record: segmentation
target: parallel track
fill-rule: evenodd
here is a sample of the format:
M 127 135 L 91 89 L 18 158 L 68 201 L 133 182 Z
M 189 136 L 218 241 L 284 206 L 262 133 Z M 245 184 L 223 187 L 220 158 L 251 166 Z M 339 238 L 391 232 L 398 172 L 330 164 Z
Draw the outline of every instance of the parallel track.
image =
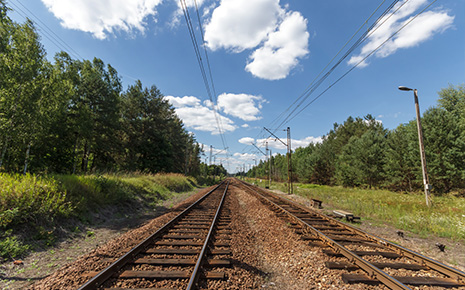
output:
M 356 274 L 343 274 L 342 279 L 347 283 L 383 284 L 392 289 L 411 289 L 406 285 L 419 286 L 433 286 L 446 288 L 453 287 L 465 287 L 465 273 L 407 249 L 375 236 L 314 210 L 302 206 L 293 201 L 284 198 L 263 189 L 241 182 L 245 189 L 256 196 L 275 211 L 277 215 L 288 220 L 298 233 L 302 234 L 303 239 L 308 240 L 311 245 L 327 248 L 322 251 L 329 256 L 347 258 L 342 262 L 326 262 L 327 268 L 363 272 Z M 394 274 L 389 274 L 381 269 L 385 269 Z
M 229 225 L 230 219 L 228 210 L 224 208 L 225 198 L 228 191 L 229 181 L 221 183 L 138 245 L 130 250 L 79 288 L 79 290 L 100 289 L 125 289 L 137 287 L 137 289 L 177 289 L 196 289 L 199 278 L 208 279 L 225 279 L 225 273 L 216 271 L 208 271 L 214 267 L 227 267 L 230 263 L 225 257 L 230 256 L 229 243 L 229 236 L 230 232 Z

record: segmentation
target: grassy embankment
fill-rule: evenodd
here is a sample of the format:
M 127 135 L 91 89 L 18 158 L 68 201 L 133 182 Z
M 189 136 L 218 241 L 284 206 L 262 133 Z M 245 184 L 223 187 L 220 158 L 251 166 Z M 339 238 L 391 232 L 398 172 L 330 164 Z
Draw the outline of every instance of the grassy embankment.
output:
M 294 188 L 294 192 L 299 195 L 308 198 L 315 198 L 323 201 L 323 203 L 335 208 L 350 211 L 366 220 L 379 224 L 387 223 L 397 228 L 413 232 L 425 237 L 432 235 L 449 238 L 456 240 L 465 240 L 465 198 L 455 196 L 451 194 L 440 196 L 432 196 L 433 207 L 427 208 L 425 204 L 425 198 L 423 193 L 400 193 L 383 190 L 375 190 L 352 188 L 347 188 L 335 186 L 324 186 L 309 184 L 303 184 L 297 183 Z M 273 182 L 271 188 L 280 190 L 286 192 L 286 184 Z M 266 185 L 263 180 L 259 185 L 263 187 Z M 249 181 L 254 182 L 251 178 Z
M 130 204 L 137 208 L 148 207 L 155 207 L 179 193 L 193 190 L 196 183 L 194 179 L 176 174 L 158 174 L 154 175 L 138 174 L 98 175 L 51 175 L 47 176 L 25 175 L 13 175 L 0 173 L 0 259 L 17 258 L 38 247 L 45 247 L 53 245 L 57 240 L 58 231 L 57 227 L 62 228 L 66 221 L 73 220 L 89 224 L 89 214 L 110 206 L 118 206 Z M 70 223 L 75 228 L 65 229 L 72 232 L 77 230 L 74 222 Z

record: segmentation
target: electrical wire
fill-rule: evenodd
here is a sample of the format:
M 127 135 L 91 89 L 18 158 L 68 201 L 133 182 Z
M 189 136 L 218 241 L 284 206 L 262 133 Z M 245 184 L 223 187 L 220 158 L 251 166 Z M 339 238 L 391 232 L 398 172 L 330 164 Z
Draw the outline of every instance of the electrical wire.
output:
M 27 13 L 16 4 L 13 2 L 9 2 L 13 7 L 17 13 L 25 19 L 30 21 L 37 27 L 39 31 L 41 31 L 43 36 L 45 37 L 51 42 L 59 49 L 66 52 L 70 55 L 72 55 L 78 59 L 84 59 L 77 52 L 62 39 L 56 34 L 38 17 L 34 14 L 20 2 L 18 2 L 23 8 L 29 12 L 32 16 L 38 20 L 41 24 L 28 17 L 28 13 Z
M 309 103 L 306 105 L 298 112 L 287 122 L 289 122 L 293 119 L 319 98 L 336 84 L 362 63 L 381 48 L 383 46 L 403 29 L 420 15 L 427 9 L 437 1 L 438 0 L 435 0 L 427 6 L 421 11 L 411 18 L 401 27 L 381 44 L 373 50 L 344 74 L 329 86 Z
M 296 111 L 309 97 L 334 71 L 349 55 L 363 43 L 393 15 L 406 4 L 410 0 L 407 0 L 398 7 L 397 10 L 392 13 L 387 17 L 385 17 L 400 0 L 394 0 L 384 11 L 376 20 L 357 40 L 325 75 L 318 80 L 317 80 L 315 84 L 308 87 L 301 96 L 303 96 L 303 98 L 295 108 L 286 117 L 280 124 L 278 127 L 283 126 Z M 356 31 L 358 32 L 368 20 Z M 380 9 L 378 7 L 376 10 Z
M 204 64 L 203 63 L 202 57 L 195 33 L 194 27 L 192 23 L 187 4 L 186 4 L 185 0 L 180 0 L 181 5 L 188 29 L 189 33 L 195 53 L 201 73 L 204 84 L 209 98 L 212 104 L 212 108 L 215 118 L 217 124 L 217 128 L 221 137 L 222 143 L 225 150 L 228 148 L 227 143 L 222 127 L 222 122 L 219 116 L 217 104 L 216 93 L 214 87 L 212 74 L 207 52 L 205 47 L 205 43 L 203 31 L 196 1 L 194 1 L 196 9 L 199 22 L 199 26 L 201 31 L 204 49 L 206 56 L 209 74 L 210 78 L 210 82 L 209 82 Z M 215 97 L 213 99 L 212 90 Z
M 300 96 L 284 111 L 276 118 L 270 123 L 269 127 L 275 127 L 275 124 L 298 102 L 298 104 L 277 127 L 273 132 L 274 133 L 281 128 L 295 111 L 307 100 L 311 93 L 317 89 L 323 82 L 340 64 L 340 63 L 363 42 L 370 31 L 394 6 L 400 0 L 396 0 L 391 3 L 370 27 L 366 32 L 362 34 L 354 44 L 349 49 L 338 61 L 322 78 L 318 79 L 334 60 L 343 50 L 354 38 L 376 13 L 382 6 L 386 0 L 383 0 L 371 14 L 362 24 L 344 45 L 337 53 L 311 82 Z M 262 128 L 259 134 L 254 138 L 256 139 L 260 134 L 264 132 Z M 242 151 L 243 152 L 247 147 L 250 148 L 248 144 Z M 268 139 L 271 135 L 270 136 L 263 139 Z M 402 6 L 408 1 L 407 0 Z M 380 24 L 376 29 L 379 28 Z

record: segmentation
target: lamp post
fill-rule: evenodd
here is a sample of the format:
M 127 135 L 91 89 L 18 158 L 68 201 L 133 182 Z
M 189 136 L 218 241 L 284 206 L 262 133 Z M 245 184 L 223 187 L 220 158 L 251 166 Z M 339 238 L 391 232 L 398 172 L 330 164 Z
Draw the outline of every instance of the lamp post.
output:
M 417 90 L 413 89 L 403 86 L 399 86 L 398 89 L 404 91 L 414 91 L 414 96 L 416 112 L 417 125 L 419 142 L 422 169 L 424 188 L 426 201 L 426 205 L 429 207 L 431 206 L 430 201 L 430 195 L 431 185 L 429 184 L 429 180 L 427 172 L 425 153 L 423 141 L 423 137 L 420 116 L 419 103 L 418 99 Z

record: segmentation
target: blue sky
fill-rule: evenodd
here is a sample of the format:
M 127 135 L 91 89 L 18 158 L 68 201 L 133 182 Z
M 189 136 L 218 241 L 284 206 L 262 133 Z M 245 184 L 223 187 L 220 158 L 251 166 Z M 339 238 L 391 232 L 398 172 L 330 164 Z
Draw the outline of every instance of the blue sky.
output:
M 116 68 L 121 76 L 125 89 L 139 78 L 145 86 L 156 85 L 172 104 L 190 132 L 194 133 L 198 142 L 206 145 L 204 161 L 212 144 L 216 163 L 221 163 L 231 172 L 237 171 L 238 167 L 265 158 L 249 143 L 253 142 L 263 149 L 263 140 L 270 136 L 262 128 L 267 127 L 284 139 L 286 127 L 290 126 L 293 147 L 305 146 L 310 142 L 318 142 L 336 123 L 342 123 L 349 116 L 373 115 L 390 130 L 415 118 L 413 93 L 398 91 L 397 86 L 403 85 L 418 89 L 421 111 L 436 105 L 438 91 L 446 86 L 463 84 L 465 79 L 465 0 L 400 0 L 384 17 L 380 17 L 394 1 L 366 0 L 297 1 L 261 0 L 196 0 L 206 43 L 202 44 L 194 0 L 185 0 L 201 53 L 206 46 L 216 94 L 211 104 L 201 73 L 180 3 L 176 0 L 9 0 L 8 4 L 14 11 L 9 14 L 16 21 L 23 22 L 26 15 L 36 23 L 49 59 L 58 51 L 66 50 L 75 58 L 91 59 L 96 56 Z M 323 76 L 371 26 L 379 18 L 378 26 L 369 32 L 369 37 L 344 59 L 296 111 L 298 112 L 358 63 L 354 69 L 300 113 L 290 115 L 291 121 L 281 122 L 293 109 L 286 111 L 307 89 L 323 70 Z M 278 142 L 268 140 L 273 153 L 284 153 L 283 146 Z M 215 106 L 227 147 L 227 151 L 219 134 L 214 112 Z M 203 54 L 202 61 L 207 69 L 206 58 Z M 350 44 L 337 55 L 346 43 Z M 389 40 L 392 35 L 405 25 L 402 29 Z

